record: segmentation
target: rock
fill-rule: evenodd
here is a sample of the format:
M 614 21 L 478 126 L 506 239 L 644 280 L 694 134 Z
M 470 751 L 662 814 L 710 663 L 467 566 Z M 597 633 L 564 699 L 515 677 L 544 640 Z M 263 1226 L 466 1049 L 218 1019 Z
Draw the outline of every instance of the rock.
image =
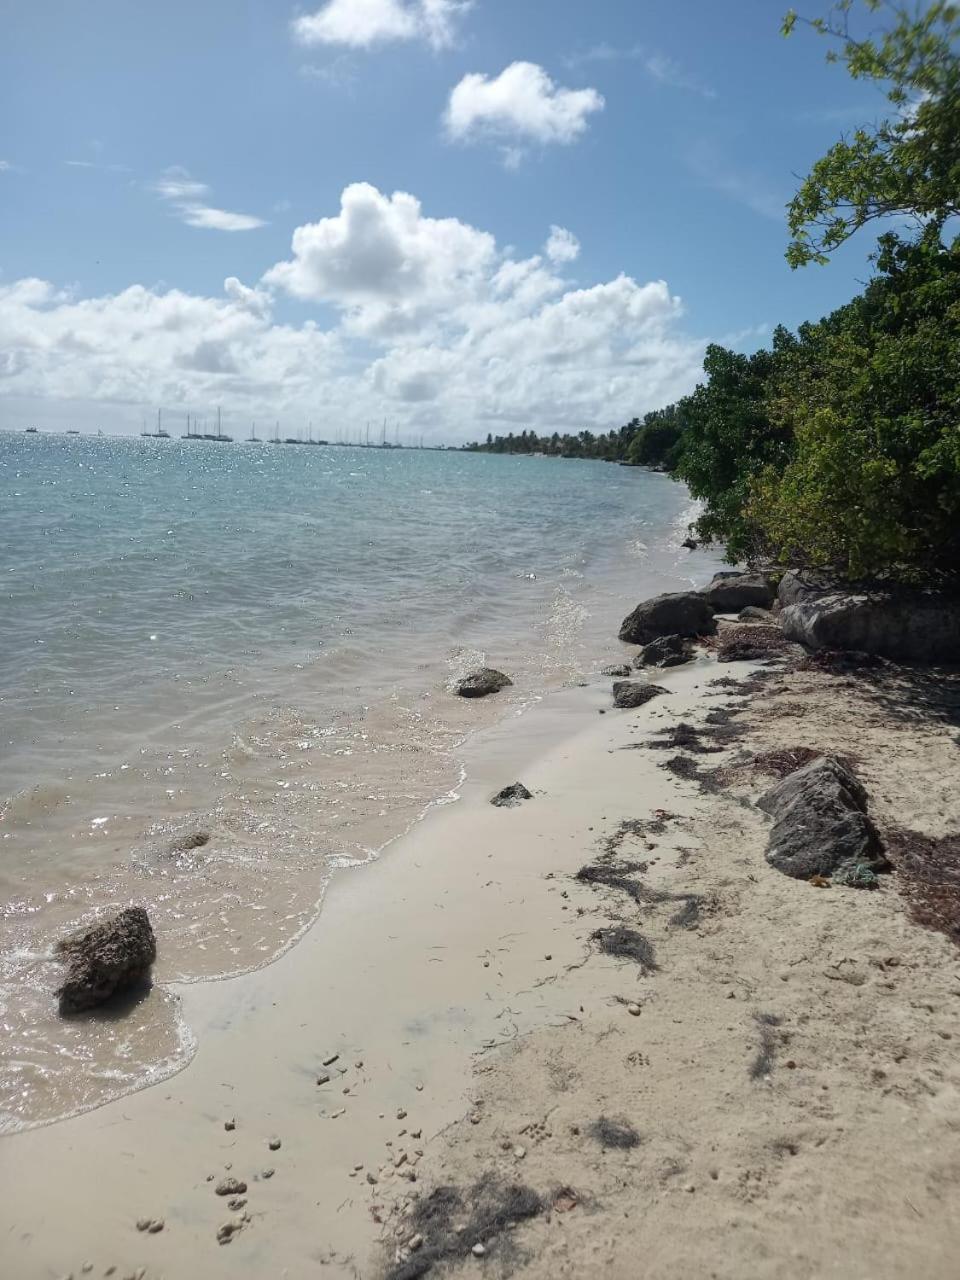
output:
M 773 584 L 764 573 L 724 572 L 715 576 L 713 580 L 703 591 L 703 595 L 714 610 L 723 613 L 735 613 L 748 606 L 767 608 L 772 605 L 776 594 Z
M 815 650 L 823 648 L 858 651 L 899 661 L 932 662 L 960 662 L 960 596 L 944 592 L 904 591 L 882 591 L 858 593 L 842 590 L 819 593 L 808 587 L 791 603 L 781 603 L 779 621 L 787 637 Z M 791 588 L 786 598 L 790 599 L 798 593 Z
M 474 1256 L 481 1257 L 485 1255 L 486 1251 L 485 1247 L 481 1242 L 477 1242 L 472 1247 L 471 1251 Z
M 702 593 L 690 591 L 661 595 L 640 603 L 623 622 L 619 634 L 621 641 L 645 645 L 659 637 L 667 635 L 696 636 L 715 633 L 716 629 L 713 609 Z
M 662 687 L 637 681 L 616 681 L 613 685 L 613 691 L 614 705 L 619 708 L 638 708 L 654 697 L 669 692 Z
M 830 590 L 835 584 L 825 575 L 810 571 L 791 571 L 786 572 L 781 579 L 777 592 L 777 607 L 781 608 L 821 595 Z
M 602 668 L 600 674 L 607 677 L 616 678 L 628 677 L 631 673 L 632 669 L 629 664 L 611 664 Z
M 67 965 L 66 979 L 57 991 L 61 1013 L 68 1014 L 92 1008 L 104 1002 L 116 992 L 143 981 L 156 957 L 156 940 L 146 911 L 140 907 L 130 907 L 61 941 L 56 948 Z
M 634 660 L 634 667 L 652 666 L 666 668 L 686 663 L 692 660 L 694 656 L 693 644 L 687 638 L 677 634 L 659 637 L 643 647 Z
M 504 788 L 491 799 L 490 804 L 499 807 L 513 807 L 525 800 L 533 798 L 532 793 L 519 781 Z
M 837 876 L 840 882 L 866 886 L 872 882 L 863 872 L 875 873 L 888 867 L 877 831 L 867 814 L 867 795 L 860 781 L 834 757 L 819 757 L 806 766 L 793 772 L 760 797 L 757 805 L 774 818 L 766 853 L 767 862 L 793 878 L 809 879 L 815 876 Z
M 750 605 L 742 609 L 738 616 L 738 620 L 742 622 L 756 622 L 769 624 L 773 622 L 773 615 L 768 609 Z
M 268 1140 L 268 1149 L 275 1152 L 281 1148 L 281 1138 L 275 1137 Z
M 491 668 L 480 668 L 470 673 L 458 682 L 456 692 L 460 697 L 476 698 L 483 697 L 501 690 L 513 684 L 512 680 L 502 672 Z
M 699 543 L 693 537 L 689 537 L 681 542 L 682 547 L 691 551 L 698 549 Z
M 244 1194 L 247 1190 L 247 1184 L 233 1177 L 227 1177 L 218 1182 L 215 1188 L 215 1193 L 219 1196 L 232 1196 Z

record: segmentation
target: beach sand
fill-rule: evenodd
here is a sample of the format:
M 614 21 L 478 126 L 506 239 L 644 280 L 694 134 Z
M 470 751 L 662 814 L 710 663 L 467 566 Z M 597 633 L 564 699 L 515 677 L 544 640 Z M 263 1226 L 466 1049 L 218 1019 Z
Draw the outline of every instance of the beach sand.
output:
M 3 1280 L 108 1274 L 187 1280 L 194 1278 L 417 1275 L 442 1237 L 457 1240 L 455 1265 L 466 1275 L 660 1277 L 955 1277 L 960 1236 L 960 954 L 946 938 L 912 923 L 892 875 L 877 892 L 815 887 L 786 878 L 763 861 L 767 820 L 751 802 L 771 781 L 748 763 L 756 753 L 800 745 L 854 756 L 877 821 L 940 835 L 960 829 L 955 729 L 932 708 L 874 693 L 854 678 L 814 672 L 777 676 L 751 695 L 709 683 L 754 670 L 705 657 L 655 678 L 670 692 L 633 711 L 612 711 L 609 680 L 562 691 L 472 739 L 459 801 L 434 810 L 374 865 L 336 874 L 318 922 L 298 946 L 267 968 L 240 978 L 175 988 L 200 1047 L 178 1076 L 82 1116 L 0 1140 Z M 701 784 L 660 766 L 677 752 L 646 749 L 652 733 L 733 705 L 745 732 L 694 763 L 726 772 Z M 519 1183 L 532 1216 L 518 1225 L 470 1212 L 478 1182 L 487 1207 Z M 641 932 L 645 963 L 599 954 L 595 931 L 619 926 Z M 444 1185 L 450 1232 L 421 1230 L 409 1201 Z M 585 864 L 629 872 L 642 897 L 574 878 Z M 534 795 L 516 808 L 491 807 L 490 796 L 519 779 Z M 229 1176 L 247 1184 L 236 1211 L 214 1189 Z M 218 1244 L 218 1228 L 236 1226 L 230 1244 Z M 161 1231 L 137 1230 L 137 1220 L 163 1221 Z

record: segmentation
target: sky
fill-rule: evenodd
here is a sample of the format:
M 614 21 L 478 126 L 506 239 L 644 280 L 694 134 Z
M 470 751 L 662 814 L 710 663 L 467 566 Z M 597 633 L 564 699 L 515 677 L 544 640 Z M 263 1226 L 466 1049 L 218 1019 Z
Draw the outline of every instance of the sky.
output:
M 456 443 L 492 432 L 607 430 L 692 390 L 709 341 L 749 351 L 768 342 L 773 326 L 817 318 L 851 298 L 869 274 L 870 237 L 854 238 L 829 266 L 789 270 L 784 206 L 811 164 L 843 133 L 882 114 L 883 97 L 824 62 L 825 44 L 807 31 L 782 39 L 780 0 L 310 0 L 299 9 L 281 0 L 3 0 L 0 51 L 0 429 L 28 426 L 135 434 L 161 410 L 171 431 L 183 430 L 187 413 L 212 422 L 220 406 L 226 431 L 302 431 L 337 439 L 386 421 L 407 440 Z

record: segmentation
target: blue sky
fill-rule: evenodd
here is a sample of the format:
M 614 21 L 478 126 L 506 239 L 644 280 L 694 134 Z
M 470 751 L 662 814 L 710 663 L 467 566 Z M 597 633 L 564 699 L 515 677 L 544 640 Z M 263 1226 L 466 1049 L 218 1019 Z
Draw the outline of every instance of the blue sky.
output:
M 668 3 L 656 0 L 330 0 L 296 9 L 276 0 L 34 2 L 6 7 L 0 71 L 0 426 L 66 421 L 83 429 L 138 430 L 141 412 L 208 413 L 219 402 L 234 421 L 283 415 L 291 430 L 310 419 L 355 425 L 385 415 L 411 432 L 449 441 L 495 430 L 612 426 L 691 387 L 705 340 L 757 346 L 774 325 L 818 317 L 851 296 L 868 273 L 869 239 L 855 240 L 827 269 L 788 270 L 783 205 L 810 165 L 842 132 L 882 112 L 882 98 L 823 62 L 824 45 L 811 35 L 778 36 L 783 6 L 774 0 Z

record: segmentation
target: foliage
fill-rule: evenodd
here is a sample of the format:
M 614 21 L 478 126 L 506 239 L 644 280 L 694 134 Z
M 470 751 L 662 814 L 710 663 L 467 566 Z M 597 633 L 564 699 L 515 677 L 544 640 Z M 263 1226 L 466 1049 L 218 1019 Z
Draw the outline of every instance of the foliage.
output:
M 792 237 L 786 257 L 793 268 L 812 262 L 825 263 L 833 252 L 861 227 L 886 216 L 907 216 L 939 229 L 960 207 L 960 5 L 937 0 L 918 8 L 895 0 L 862 0 L 869 14 L 887 15 L 890 24 L 885 30 L 856 39 L 849 23 L 855 0 L 837 0 L 826 18 L 800 19 L 792 9 L 784 19 L 783 32 L 789 36 L 799 20 L 840 47 L 829 50 L 827 60 L 844 63 L 853 78 L 883 85 L 890 108 L 888 116 L 873 126 L 858 128 L 850 138 L 842 138 L 815 164 L 789 206 L 788 221 Z
M 861 295 L 817 325 L 804 326 L 770 386 L 769 405 L 772 425 L 796 437 L 792 456 L 786 467 L 768 466 L 750 491 L 744 518 L 761 531 L 767 544 L 787 560 L 833 567 L 853 578 L 884 573 L 911 578 L 960 569 L 960 243 L 944 249 L 933 230 L 914 245 L 889 235 L 882 238 L 878 274 Z

